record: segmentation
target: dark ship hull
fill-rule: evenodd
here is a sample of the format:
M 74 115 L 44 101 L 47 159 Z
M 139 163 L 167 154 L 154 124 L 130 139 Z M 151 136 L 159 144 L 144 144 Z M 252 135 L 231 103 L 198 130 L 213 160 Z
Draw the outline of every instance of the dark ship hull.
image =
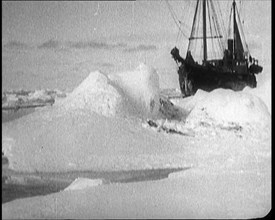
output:
M 183 95 L 186 96 L 193 95 L 199 89 L 206 91 L 211 91 L 218 88 L 230 89 L 235 91 L 239 91 L 243 90 L 247 86 L 248 86 L 254 89 L 257 85 L 255 74 L 246 71 L 245 69 L 246 67 L 239 69 L 244 69 L 243 72 L 235 73 L 228 69 L 224 68 L 216 67 L 210 64 L 205 65 L 201 65 L 194 63 L 183 62 L 180 66 L 178 71 L 180 88 Z

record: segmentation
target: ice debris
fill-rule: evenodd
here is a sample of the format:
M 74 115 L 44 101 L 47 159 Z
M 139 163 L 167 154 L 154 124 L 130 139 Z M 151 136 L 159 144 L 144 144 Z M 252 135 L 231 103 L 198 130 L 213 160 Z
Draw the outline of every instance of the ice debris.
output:
M 69 186 L 64 189 L 64 191 L 79 190 L 91 187 L 102 185 L 103 183 L 102 179 L 94 179 L 82 178 L 78 178 L 74 180 Z

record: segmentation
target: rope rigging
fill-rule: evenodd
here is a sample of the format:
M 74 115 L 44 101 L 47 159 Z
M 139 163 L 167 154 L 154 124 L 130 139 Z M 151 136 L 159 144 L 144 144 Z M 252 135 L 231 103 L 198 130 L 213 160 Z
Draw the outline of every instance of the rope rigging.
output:
M 248 52 L 249 53 L 248 45 L 247 45 L 244 33 L 242 26 L 241 24 L 240 27 L 239 27 L 241 31 L 241 34 L 243 38 L 244 44 L 246 48 L 246 49 Z M 236 9 L 238 21 L 240 24 L 241 21 L 239 13 L 237 9 Z
M 189 16 L 190 8 L 190 1 L 187 1 L 188 5 L 187 4 L 187 9 L 185 9 L 186 12 L 182 15 L 180 20 L 178 20 L 179 23 L 181 27 L 185 28 L 187 33 L 188 32 L 189 32 L 191 28 L 186 24 L 183 22 L 181 21 L 185 21 L 186 17 L 187 15 L 187 17 Z M 175 45 L 177 45 L 178 41 L 179 40 L 181 35 L 180 36 L 180 31 L 179 29 L 177 36 Z M 182 11 L 184 11 L 184 9 L 185 8 L 181 7 Z
M 207 5 L 208 16 L 207 18 L 208 22 L 207 22 L 209 26 L 208 27 L 210 31 L 210 35 L 206 38 L 211 38 L 210 45 L 211 43 L 210 47 L 212 47 L 212 54 L 213 58 L 219 56 L 223 56 L 223 52 L 225 48 L 225 45 L 222 38 L 222 33 L 221 29 L 219 25 L 218 16 L 215 10 L 214 3 L 210 0 L 211 1 L 206 1 Z M 197 39 L 202 39 L 202 37 L 198 35 L 200 32 L 202 28 L 200 23 L 202 18 L 201 15 L 202 7 L 202 1 L 197 1 L 197 3 L 193 20 L 191 35 L 189 39 L 188 51 L 193 50 L 194 52 L 193 56 L 194 55 L 196 54 L 197 43 Z M 223 29 L 225 29 L 224 26 L 224 22 L 223 25 Z M 195 40 L 195 42 L 191 41 Z
M 181 26 L 180 24 L 182 23 L 177 17 L 171 6 L 168 1 L 169 0 L 164 1 L 167 3 L 168 8 L 175 23 L 179 29 L 179 30 L 183 35 L 184 37 L 188 39 L 187 35 L 182 31 Z
M 181 19 L 180 21 L 179 19 L 179 23 L 184 25 L 187 30 L 188 28 L 188 31 L 192 28 L 188 27 L 190 26 L 181 21 L 185 21 L 186 20 L 186 16 L 189 17 L 190 9 L 191 6 L 189 5 L 191 4 L 190 1 L 186 1 L 188 2 L 187 9 L 185 9 L 181 6 L 182 11 L 185 11 L 185 13 L 183 13 L 183 15 Z
M 201 14 L 202 9 L 201 8 L 203 7 L 199 7 L 198 16 L 197 16 L 199 19 L 197 23 L 198 24 L 197 27 L 196 31 L 195 36 L 198 36 L 198 34 L 200 26 L 200 18 L 202 17 Z M 199 41 L 195 40 L 195 44 L 194 49 L 195 51 L 197 47 L 197 42 Z M 202 54 L 203 44 L 200 49 L 201 49 L 199 54 Z M 190 42 L 192 42 L 191 40 Z
M 226 46 L 224 45 L 226 45 L 226 41 L 227 37 L 226 34 L 226 30 L 224 20 L 222 15 L 222 11 L 220 6 L 219 1 L 216 1 L 216 3 L 218 6 L 218 10 L 220 18 L 219 20 L 221 20 L 222 28 L 222 32 L 224 36 L 222 46 L 223 44 L 223 50 L 224 50 Z M 226 9 L 228 8 L 227 6 Z
M 209 22 L 210 26 L 209 24 L 210 28 L 210 32 L 211 36 L 214 36 L 212 29 L 211 21 L 211 17 L 210 12 L 209 2 L 207 1 L 208 16 Z M 211 38 L 212 46 L 212 48 L 214 56 L 216 56 L 216 53 L 214 45 L 214 38 Z
M 216 31 L 217 36 L 222 36 L 221 30 L 219 24 L 218 20 L 218 16 L 217 16 L 213 2 L 214 1 L 210 1 L 212 10 L 213 11 L 214 19 L 213 17 L 214 22 L 214 26 Z M 221 51 L 225 51 L 224 50 L 225 47 L 220 38 L 218 38 L 218 43 Z
M 213 51 L 209 51 L 211 56 L 215 59 L 223 55 L 224 52 L 227 47 L 227 39 L 231 38 L 232 28 L 231 24 L 233 19 L 233 4 L 230 8 L 229 18 L 228 32 L 223 18 L 223 14 L 219 2 L 215 2 L 211 0 L 206 0 L 206 21 L 208 24 L 207 30 L 209 37 L 206 33 L 206 37 L 209 43 L 209 48 Z M 178 28 L 176 43 L 177 44 L 180 37 L 182 35 L 189 40 L 187 51 L 192 51 L 193 56 L 201 56 L 201 53 L 197 54 L 200 52 L 201 48 L 198 49 L 196 45 L 201 46 L 199 39 L 202 39 L 201 33 L 202 27 L 202 11 L 203 6 L 201 1 L 196 1 L 195 14 L 193 20 L 190 37 L 188 38 L 184 29 L 190 29 L 183 21 L 189 16 L 189 12 L 191 7 L 191 3 L 189 2 L 184 9 L 181 7 L 179 7 L 187 12 L 182 15 L 180 21 L 168 0 L 165 0 L 166 3 L 173 20 L 176 24 Z M 236 7 L 236 22 L 241 25 L 237 25 L 240 32 L 241 40 L 246 51 L 249 53 L 248 47 L 246 42 L 243 28 L 241 24 L 240 14 Z M 243 6 L 240 0 L 240 6 L 243 10 Z M 233 38 L 234 41 L 234 35 Z M 195 40 L 195 42 L 192 41 Z

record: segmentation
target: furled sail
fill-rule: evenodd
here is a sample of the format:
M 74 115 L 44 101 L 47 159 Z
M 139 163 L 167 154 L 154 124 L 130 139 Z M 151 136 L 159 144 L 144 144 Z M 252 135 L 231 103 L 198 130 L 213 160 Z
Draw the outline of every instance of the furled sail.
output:
M 244 51 L 241 38 L 237 23 L 236 19 L 235 10 L 234 8 L 234 18 L 233 16 L 234 22 L 233 20 L 234 24 L 234 47 L 235 57 L 236 55 L 235 59 L 238 60 L 242 60 L 243 58 Z M 235 0 L 233 3 L 233 7 L 235 7 Z

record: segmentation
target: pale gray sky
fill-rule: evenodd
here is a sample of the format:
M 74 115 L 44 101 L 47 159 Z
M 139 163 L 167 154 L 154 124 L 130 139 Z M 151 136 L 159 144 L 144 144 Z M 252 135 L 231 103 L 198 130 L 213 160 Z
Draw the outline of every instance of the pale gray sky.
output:
M 145 37 L 151 34 L 173 34 L 177 33 L 177 29 L 173 21 L 165 1 L 144 1 L 128 2 L 122 1 L 118 2 L 74 1 L 32 1 L 18 1 L 14 2 L 10 1 L 2 2 L 2 41 L 6 42 L 12 40 L 27 42 L 44 42 L 50 39 L 63 40 L 81 40 L 102 39 L 112 37 L 118 37 L 136 35 L 140 34 Z M 249 30 L 251 34 L 271 34 L 271 0 L 252 1 L 242 0 L 242 11 L 245 18 L 245 30 Z M 190 3 L 186 1 L 169 1 L 179 18 L 184 17 L 184 11 Z M 226 1 L 220 1 L 221 6 L 225 7 L 229 5 Z M 195 5 L 195 0 L 190 2 Z M 240 5 L 240 0 L 236 2 Z M 193 14 L 189 17 L 193 18 Z

